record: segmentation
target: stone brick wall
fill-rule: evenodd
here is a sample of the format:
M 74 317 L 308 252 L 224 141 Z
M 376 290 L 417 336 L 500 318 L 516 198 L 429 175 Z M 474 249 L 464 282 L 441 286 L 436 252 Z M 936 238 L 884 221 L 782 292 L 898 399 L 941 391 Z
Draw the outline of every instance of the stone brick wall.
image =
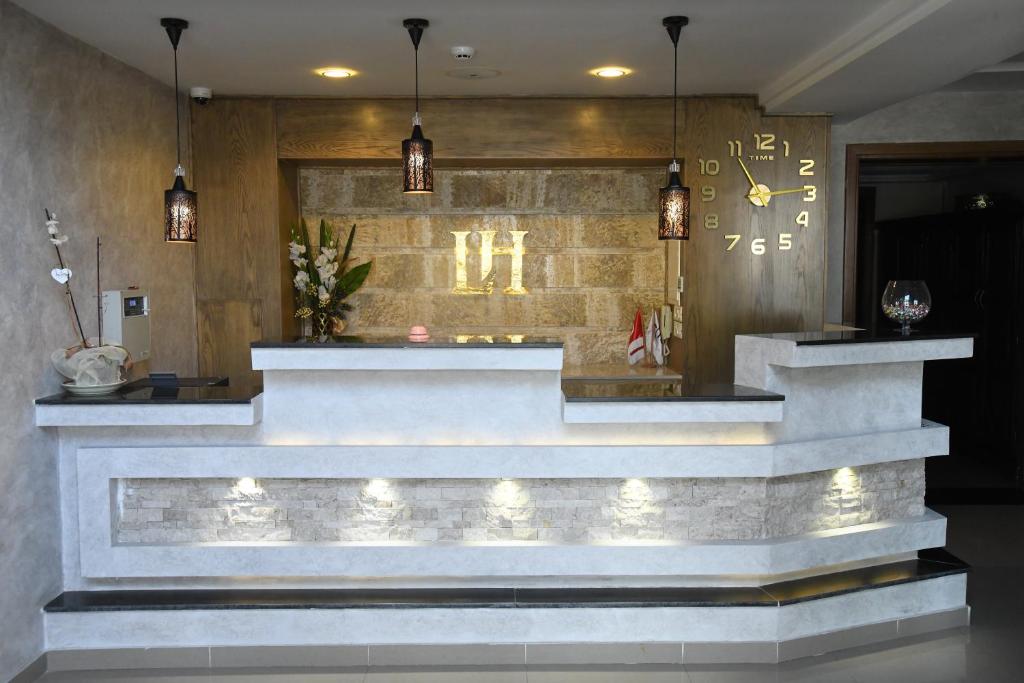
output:
M 355 542 L 360 541 L 483 542 L 522 541 L 588 543 L 616 540 L 686 540 L 755 539 L 790 535 L 923 514 L 924 460 L 916 460 L 766 479 L 584 479 L 478 480 L 413 479 L 399 480 L 302 479 L 229 480 L 225 479 L 130 479 L 119 482 L 119 516 L 115 522 L 116 542 L 154 544 L 213 541 Z
M 435 336 L 498 335 L 554 336 L 565 340 L 567 363 L 622 362 L 632 317 L 639 304 L 647 311 L 664 300 L 665 248 L 657 239 L 656 190 L 665 181 L 663 169 L 453 169 L 436 171 L 433 195 L 402 195 L 399 169 L 305 168 L 300 173 L 300 201 L 302 214 L 313 228 L 322 217 L 345 234 L 353 223 L 357 225 L 356 256 L 376 262 L 364 289 L 353 297 L 352 332 L 373 335 L 406 334 L 411 324 L 426 324 Z M 505 292 L 512 280 L 513 256 L 499 253 L 493 257 L 493 289 L 488 294 L 481 280 L 481 231 L 495 231 L 493 244 L 498 252 L 513 247 L 513 231 L 523 231 L 522 282 L 525 292 Z M 466 232 L 466 287 L 458 293 L 457 239 L 452 232 Z

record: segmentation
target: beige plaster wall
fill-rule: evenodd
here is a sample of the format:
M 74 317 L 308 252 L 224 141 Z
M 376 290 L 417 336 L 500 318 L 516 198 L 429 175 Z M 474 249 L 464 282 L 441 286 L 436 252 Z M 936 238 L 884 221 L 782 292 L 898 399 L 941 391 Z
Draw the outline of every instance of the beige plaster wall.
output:
M 560 338 L 566 342 L 566 363 L 624 362 L 627 337 L 636 308 L 641 304 L 647 313 L 664 300 L 665 248 L 657 239 L 656 191 L 664 176 L 661 169 L 584 168 L 574 169 L 449 169 L 436 171 L 434 195 L 402 195 L 399 169 L 376 168 L 305 168 L 300 171 L 300 205 L 312 231 L 323 217 L 345 234 L 353 223 L 358 226 L 354 255 L 374 259 L 375 266 L 364 288 L 353 297 L 352 333 L 376 335 L 406 334 L 411 324 L 426 324 L 434 335 L 522 335 Z M 483 289 L 480 276 L 481 231 L 495 231 L 494 246 L 498 249 L 513 247 L 513 231 L 523 231 L 522 282 L 525 293 L 509 293 L 514 257 L 505 253 L 493 256 L 494 284 L 492 292 L 459 290 L 455 232 L 467 232 L 466 289 Z
M 75 341 L 60 286 L 48 276 L 56 258 L 43 224 L 43 206 L 56 210 L 71 241 L 65 247 L 85 327 L 95 335 L 94 278 L 94 242 L 98 233 L 105 240 L 103 281 L 110 288 L 136 284 L 150 288 L 153 300 L 153 369 L 193 373 L 196 366 L 192 255 L 190 248 L 166 246 L 162 241 L 162 192 L 171 183 L 174 164 L 173 97 L 171 89 L 53 28 L 5 0 L 0 0 L 0 344 L 0 596 L 0 680 L 7 680 L 36 657 L 42 648 L 42 605 L 61 591 L 58 477 L 54 434 L 34 426 L 32 399 L 57 391 L 59 384 L 48 358 L 51 351 Z M 157 26 L 152 39 L 162 40 Z

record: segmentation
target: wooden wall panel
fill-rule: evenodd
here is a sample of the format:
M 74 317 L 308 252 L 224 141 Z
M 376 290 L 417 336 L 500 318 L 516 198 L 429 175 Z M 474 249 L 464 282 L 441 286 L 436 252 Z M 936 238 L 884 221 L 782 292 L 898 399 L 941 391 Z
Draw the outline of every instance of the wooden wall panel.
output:
M 233 384 L 255 385 L 260 382 L 259 373 L 251 371 L 249 342 L 261 340 L 263 326 L 262 313 L 263 305 L 259 300 L 207 300 L 197 301 L 198 350 L 200 374 L 206 376 L 229 376 Z
M 671 153 L 671 98 L 603 99 L 567 99 L 517 98 L 513 99 L 455 99 L 433 100 L 422 103 L 423 128 L 426 136 L 434 141 L 435 156 L 445 159 L 587 159 L 667 158 Z M 347 100 L 279 100 L 277 104 L 278 124 L 278 152 L 281 159 L 397 159 L 400 155 L 400 141 L 410 135 L 413 106 L 412 100 Z
M 246 363 L 248 340 L 230 335 L 270 338 L 281 335 L 281 277 L 278 199 L 279 181 L 277 173 L 276 136 L 273 101 L 268 99 L 218 99 L 205 106 L 192 106 L 192 135 L 195 167 L 194 173 L 200 216 L 199 240 L 196 249 L 196 284 L 197 310 L 206 310 L 208 317 L 199 330 L 208 345 L 207 353 L 200 352 L 200 373 L 204 375 L 223 375 L 238 364 L 227 349 L 238 353 L 244 343 Z M 212 320 L 215 314 L 243 316 L 247 322 Z M 206 302 L 235 302 L 243 309 L 232 308 Z M 254 317 L 245 307 L 259 305 L 259 315 Z M 227 336 L 219 341 L 211 336 L 215 332 Z M 224 351 L 210 351 L 217 344 L 223 345 Z M 252 320 L 258 321 L 259 329 L 251 327 Z
M 731 380 L 734 333 L 821 328 L 823 321 L 828 118 L 823 116 L 764 117 L 753 96 L 681 97 L 680 157 L 686 182 L 693 190 L 692 237 L 683 247 L 682 258 L 686 287 L 681 314 L 683 339 L 673 341 L 673 364 L 681 364 L 690 382 Z M 220 374 L 237 362 L 212 347 L 240 350 L 240 337 L 256 335 L 268 338 L 293 331 L 288 267 L 282 251 L 292 221 L 297 219 L 295 170 L 304 164 L 397 165 L 400 142 L 410 132 L 411 100 L 218 99 L 206 107 L 193 107 L 193 132 L 196 186 L 199 193 L 202 231 L 197 251 L 197 307 L 207 313 L 199 331 L 208 339 L 209 349 L 200 355 L 202 372 Z M 438 167 L 662 165 L 671 155 L 671 98 L 517 98 L 428 100 L 423 104 L 424 130 L 434 141 Z M 727 141 L 738 137 L 748 141 L 757 131 L 769 131 L 813 151 L 817 164 L 818 200 L 809 209 L 812 224 L 788 252 L 751 256 L 748 240 L 760 235 L 774 241 L 786 226 L 768 212 L 756 210 L 744 197 L 742 185 L 718 197 L 719 230 L 704 230 L 698 158 L 716 158 L 735 180 L 739 172 L 727 151 Z M 676 245 L 666 245 L 666 300 L 675 303 Z M 795 179 L 779 166 L 765 165 L 758 179 L 774 189 Z M 723 235 L 730 231 L 745 235 L 739 253 L 725 253 Z M 793 211 L 800 197 L 775 197 L 775 207 Z
M 827 116 L 766 117 L 745 98 L 708 98 L 689 101 L 684 138 L 686 160 L 685 183 L 692 188 L 691 239 L 683 245 L 684 278 L 682 360 L 684 373 L 690 383 L 733 381 L 733 338 L 734 334 L 819 329 L 823 326 L 828 134 Z M 745 197 L 750 186 L 736 158 L 729 157 L 729 141 L 743 141 L 745 162 L 757 181 L 775 190 L 813 182 L 819 189 L 815 202 L 804 202 L 800 194 L 773 197 L 767 208 L 754 207 Z M 749 158 L 757 132 L 775 133 L 778 147 L 774 161 L 754 161 Z M 799 159 L 806 154 L 814 158 L 816 175 L 812 178 L 799 177 Z M 722 170 L 716 177 L 700 175 L 700 159 L 719 161 Z M 719 193 L 712 203 L 700 199 L 701 186 L 711 183 Z M 793 249 L 786 251 L 777 250 L 779 233 L 792 233 Z M 795 224 L 795 216 L 800 210 L 809 210 L 811 224 L 805 230 Z M 767 241 L 764 255 L 753 254 L 749 246 L 756 237 Z M 718 215 L 718 229 L 705 229 L 704 219 L 709 212 Z M 743 236 L 732 251 L 726 251 L 728 233 Z M 782 158 L 781 140 L 790 140 L 793 151 L 789 159 Z

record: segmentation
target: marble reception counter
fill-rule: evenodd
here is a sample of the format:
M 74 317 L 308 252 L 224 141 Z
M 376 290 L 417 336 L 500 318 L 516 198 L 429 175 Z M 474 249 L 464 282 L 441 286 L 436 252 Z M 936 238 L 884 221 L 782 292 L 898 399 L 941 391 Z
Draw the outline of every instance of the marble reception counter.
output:
M 821 335 L 750 335 L 736 338 L 736 384 L 683 392 L 677 384 L 562 384 L 562 348 L 555 342 L 476 344 L 341 340 L 333 344 L 254 343 L 253 367 L 264 372 L 264 392 L 248 401 L 249 422 L 208 403 L 85 404 L 49 399 L 37 405 L 38 425 L 57 428 L 60 440 L 65 584 L 68 591 L 130 590 L 136 595 L 159 589 L 381 590 L 402 591 L 509 589 L 608 590 L 761 588 L 789 581 L 827 581 L 865 568 L 895 566 L 945 543 L 945 519 L 924 507 L 924 458 L 947 453 L 948 429 L 920 418 L 923 361 L 971 356 L 973 339 L 948 335 L 877 339 Z M 52 647 L 389 643 L 711 642 L 780 647 L 791 640 L 879 625 L 915 621 L 917 630 L 966 619 L 965 575 L 961 569 L 919 573 L 904 581 L 867 582 L 856 592 L 811 589 L 806 602 L 730 602 L 726 591 L 710 603 L 594 605 L 516 605 L 514 619 L 489 613 L 509 605 L 460 607 L 449 599 L 411 618 L 377 607 L 277 610 L 276 622 L 256 610 L 181 608 L 169 615 L 142 602 L 134 610 L 54 609 L 46 615 Z M 143 421 L 131 410 L 150 409 Z

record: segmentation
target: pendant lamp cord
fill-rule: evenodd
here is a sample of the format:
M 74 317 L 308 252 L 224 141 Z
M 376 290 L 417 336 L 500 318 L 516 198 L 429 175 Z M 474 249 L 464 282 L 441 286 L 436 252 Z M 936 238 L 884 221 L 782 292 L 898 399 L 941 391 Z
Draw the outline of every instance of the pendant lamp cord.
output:
M 673 161 L 676 161 L 677 118 L 677 94 L 678 72 L 678 40 L 674 40 L 674 58 L 673 91 Z
M 174 45 L 174 86 L 176 122 L 177 165 L 180 166 L 181 156 L 180 116 L 179 95 L 178 61 L 177 58 L 177 45 Z
M 419 109 L 419 99 L 418 76 L 418 44 L 414 48 L 415 77 L 415 109 L 418 115 Z

